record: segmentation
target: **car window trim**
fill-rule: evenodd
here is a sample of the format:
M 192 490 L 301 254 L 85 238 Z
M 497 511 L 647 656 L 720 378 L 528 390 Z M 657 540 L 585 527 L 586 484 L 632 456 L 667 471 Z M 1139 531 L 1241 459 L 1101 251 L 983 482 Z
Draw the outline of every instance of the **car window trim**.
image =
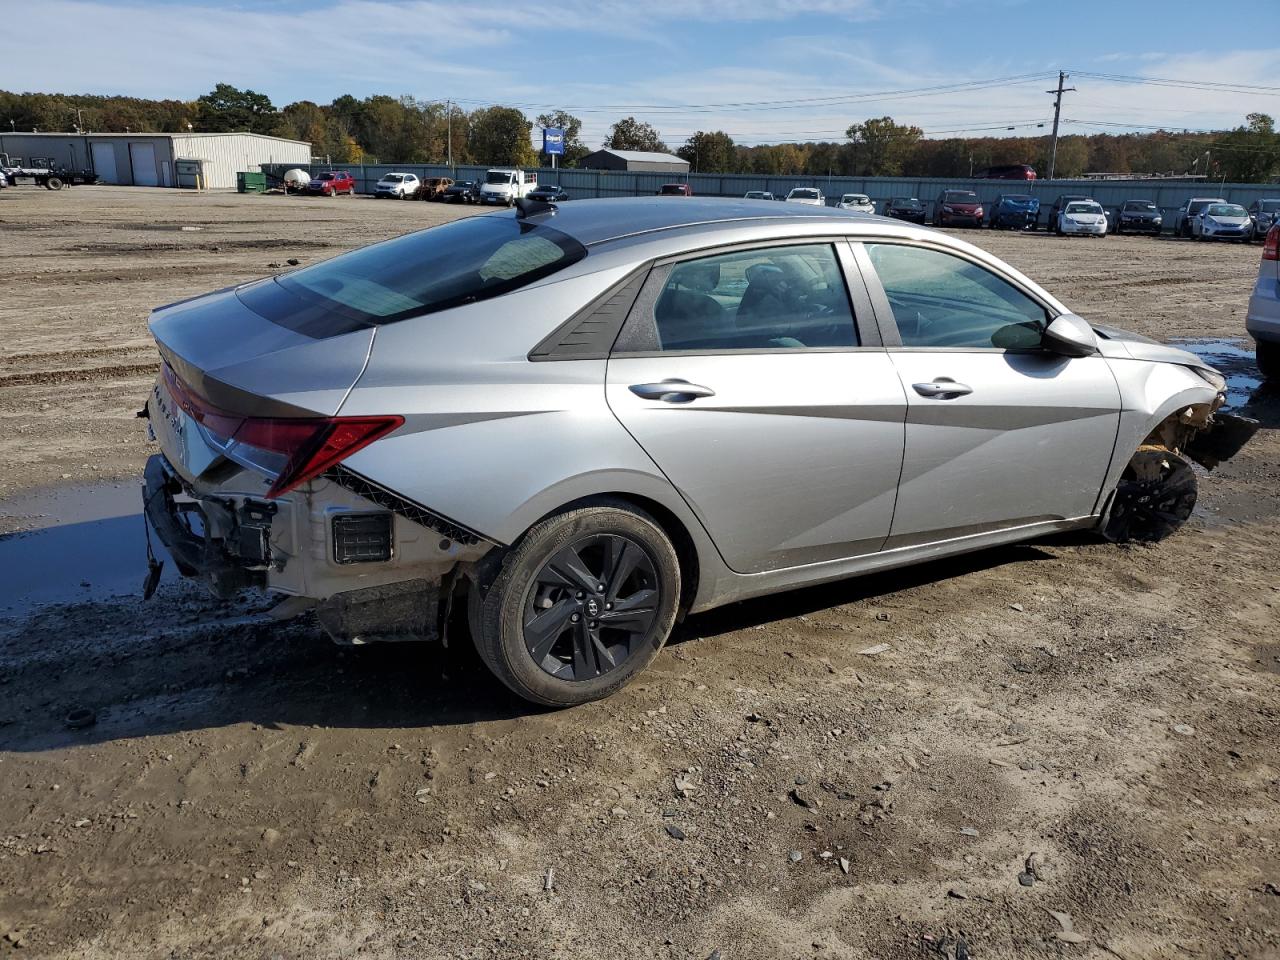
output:
M 848 235 L 837 234 L 746 241 L 717 245 L 657 258 L 626 319 L 610 353 L 610 357 L 717 356 L 726 357 L 757 354 L 777 354 L 836 353 L 884 350 L 873 306 L 862 281 L 861 271 L 851 274 L 857 265 L 847 257 Z M 664 350 L 658 348 L 656 324 L 653 319 L 653 309 L 666 284 L 672 268 L 679 264 L 732 253 L 787 246 L 808 246 L 827 245 L 832 247 L 849 302 L 857 344 L 837 347 L 759 348 L 734 350 L 716 349 Z M 641 349 L 630 349 L 626 344 L 634 344 Z
M 866 277 L 866 284 L 882 330 L 892 330 L 892 341 L 886 336 L 886 348 L 891 352 L 1026 354 L 1043 352 L 1045 348 L 924 346 L 903 344 L 895 316 L 877 272 L 865 247 L 867 243 L 912 247 L 950 255 L 967 262 L 996 276 L 1040 306 L 1045 312 L 1046 326 L 1060 314 L 1046 300 L 1003 272 L 961 250 L 925 241 L 895 237 L 887 238 L 864 238 L 850 242 Z

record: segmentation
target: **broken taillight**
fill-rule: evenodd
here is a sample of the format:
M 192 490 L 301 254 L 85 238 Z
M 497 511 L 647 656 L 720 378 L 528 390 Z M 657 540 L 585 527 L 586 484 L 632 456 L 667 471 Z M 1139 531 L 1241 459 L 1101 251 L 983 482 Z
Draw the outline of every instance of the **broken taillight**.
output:
M 202 427 L 211 440 L 231 459 L 275 477 L 265 497 L 273 499 L 299 486 L 401 426 L 405 419 L 398 415 L 377 416 L 278 418 L 245 416 L 218 409 L 196 394 L 180 380 L 167 363 L 163 370 L 164 381 L 176 404 Z

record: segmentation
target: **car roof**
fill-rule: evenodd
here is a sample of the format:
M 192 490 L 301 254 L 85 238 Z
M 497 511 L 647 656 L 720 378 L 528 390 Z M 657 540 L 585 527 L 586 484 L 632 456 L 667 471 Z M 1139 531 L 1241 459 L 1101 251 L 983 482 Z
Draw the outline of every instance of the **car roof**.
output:
M 818 220 L 835 220 L 846 222 L 857 215 L 831 207 L 771 204 L 764 201 L 742 199 L 693 197 L 684 202 L 673 204 L 658 197 L 635 197 L 580 200 L 557 208 L 554 219 L 546 221 L 547 225 L 567 234 L 588 247 L 643 234 L 700 226 L 735 223 L 743 225 Z

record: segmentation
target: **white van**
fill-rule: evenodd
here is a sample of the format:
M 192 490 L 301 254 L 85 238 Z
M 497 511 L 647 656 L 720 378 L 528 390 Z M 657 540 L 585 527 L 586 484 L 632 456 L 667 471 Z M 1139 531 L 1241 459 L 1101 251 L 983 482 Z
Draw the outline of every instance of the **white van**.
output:
M 525 197 L 538 186 L 536 172 L 524 172 L 520 170 L 495 168 L 487 171 L 480 190 L 480 202 L 486 204 L 502 204 L 510 206 L 518 199 Z

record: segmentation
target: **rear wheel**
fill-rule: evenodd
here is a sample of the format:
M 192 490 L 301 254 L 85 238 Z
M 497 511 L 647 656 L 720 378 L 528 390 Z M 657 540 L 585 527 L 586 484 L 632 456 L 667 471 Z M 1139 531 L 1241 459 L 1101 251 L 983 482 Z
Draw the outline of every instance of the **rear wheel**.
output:
M 1103 535 L 1115 542 L 1156 542 L 1164 539 L 1180 528 L 1190 516 L 1197 500 L 1197 479 L 1189 463 L 1164 447 L 1144 446 L 1137 451 L 1126 468 L 1117 487 Z
M 498 574 L 482 595 L 479 588 L 473 591 L 471 614 L 473 639 L 482 658 L 500 680 L 524 699 L 548 706 L 570 706 L 603 698 L 623 686 L 652 661 L 666 640 L 674 622 L 680 590 L 680 571 L 674 548 L 659 526 L 648 515 L 620 501 L 604 501 L 548 518 L 533 527 L 503 559 Z
M 1260 371 L 1265 379 L 1276 381 L 1280 381 L 1280 343 L 1260 340 L 1255 343 L 1256 360 Z

